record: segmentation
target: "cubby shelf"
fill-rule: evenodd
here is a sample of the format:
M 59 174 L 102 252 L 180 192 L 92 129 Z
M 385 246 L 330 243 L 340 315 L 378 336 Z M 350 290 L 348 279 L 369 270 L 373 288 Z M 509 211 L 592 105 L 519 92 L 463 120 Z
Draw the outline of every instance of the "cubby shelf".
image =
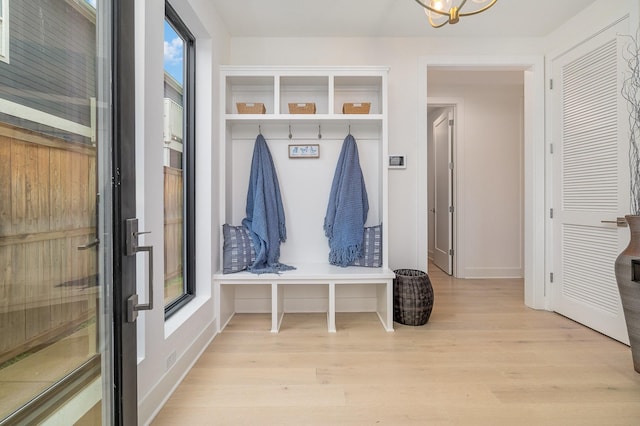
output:
M 281 116 L 288 115 L 288 103 L 301 103 L 312 102 L 316 104 L 316 115 L 341 115 L 343 104 L 349 102 L 369 102 L 371 106 L 370 114 L 377 115 L 386 113 L 386 75 L 389 69 L 382 67 L 365 67 L 351 68 L 347 67 L 319 68 L 296 67 L 291 69 L 271 67 L 223 67 L 224 113 L 233 115 L 237 113 L 236 102 L 264 103 L 267 116 Z

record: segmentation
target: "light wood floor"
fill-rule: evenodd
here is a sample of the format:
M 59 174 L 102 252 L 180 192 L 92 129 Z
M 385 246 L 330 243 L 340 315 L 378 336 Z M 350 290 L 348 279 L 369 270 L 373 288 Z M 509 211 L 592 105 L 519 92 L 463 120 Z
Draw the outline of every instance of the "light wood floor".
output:
M 523 285 L 521 280 L 457 280 L 448 277 L 433 267 L 429 272 L 435 289 L 435 306 L 429 323 L 421 328 L 397 324 L 395 333 L 385 332 L 375 314 L 337 314 L 337 334 L 326 333 L 326 316 L 319 314 L 286 314 L 280 334 L 275 335 L 268 332 L 270 317 L 262 315 L 238 315 L 212 343 L 154 421 L 154 425 L 520 425 L 640 425 L 640 375 L 634 372 L 628 347 L 556 314 L 528 309 L 523 305 Z

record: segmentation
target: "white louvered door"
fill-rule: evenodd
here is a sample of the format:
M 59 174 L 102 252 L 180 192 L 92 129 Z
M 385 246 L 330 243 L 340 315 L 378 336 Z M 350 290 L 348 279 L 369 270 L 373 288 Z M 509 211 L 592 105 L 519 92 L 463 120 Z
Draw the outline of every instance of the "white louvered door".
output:
M 626 108 L 620 96 L 620 75 L 621 65 L 616 32 L 620 31 L 619 24 L 555 59 L 552 64 L 554 87 L 552 91 L 552 130 L 554 146 L 553 192 L 554 278 L 552 285 L 554 310 L 604 334 L 626 343 L 628 338 L 614 273 L 614 261 L 628 241 L 628 230 L 602 221 L 615 219 L 629 210 L 628 196 L 629 192 L 626 149 L 627 144 L 622 125 Z

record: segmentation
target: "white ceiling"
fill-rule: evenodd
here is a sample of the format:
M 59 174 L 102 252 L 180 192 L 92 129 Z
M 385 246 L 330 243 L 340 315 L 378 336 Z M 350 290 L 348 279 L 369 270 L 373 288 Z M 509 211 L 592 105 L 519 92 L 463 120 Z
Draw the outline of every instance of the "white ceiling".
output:
M 500 0 L 489 10 L 479 15 L 461 18 L 458 24 L 436 29 L 430 27 L 420 6 L 413 0 L 209 0 L 214 4 L 232 37 L 321 37 L 325 36 L 356 37 L 438 37 L 442 36 L 477 37 L 536 37 L 548 34 L 583 8 L 597 0 Z

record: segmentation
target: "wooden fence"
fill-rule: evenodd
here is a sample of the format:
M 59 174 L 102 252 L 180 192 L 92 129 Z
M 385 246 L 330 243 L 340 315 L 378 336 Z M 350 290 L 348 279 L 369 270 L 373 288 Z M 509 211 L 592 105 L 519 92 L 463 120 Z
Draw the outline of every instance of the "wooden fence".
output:
M 182 293 L 183 261 L 183 212 L 184 208 L 183 185 L 183 170 L 169 167 L 164 167 L 164 231 L 165 247 L 164 251 L 165 279 L 165 303 L 169 302 Z
M 43 136 L 15 127 L 0 124 L 0 364 L 28 350 L 56 339 L 71 332 L 79 325 L 95 316 L 97 292 L 97 253 L 95 249 L 78 251 L 77 247 L 94 240 L 96 231 L 96 156 L 94 147 Z

